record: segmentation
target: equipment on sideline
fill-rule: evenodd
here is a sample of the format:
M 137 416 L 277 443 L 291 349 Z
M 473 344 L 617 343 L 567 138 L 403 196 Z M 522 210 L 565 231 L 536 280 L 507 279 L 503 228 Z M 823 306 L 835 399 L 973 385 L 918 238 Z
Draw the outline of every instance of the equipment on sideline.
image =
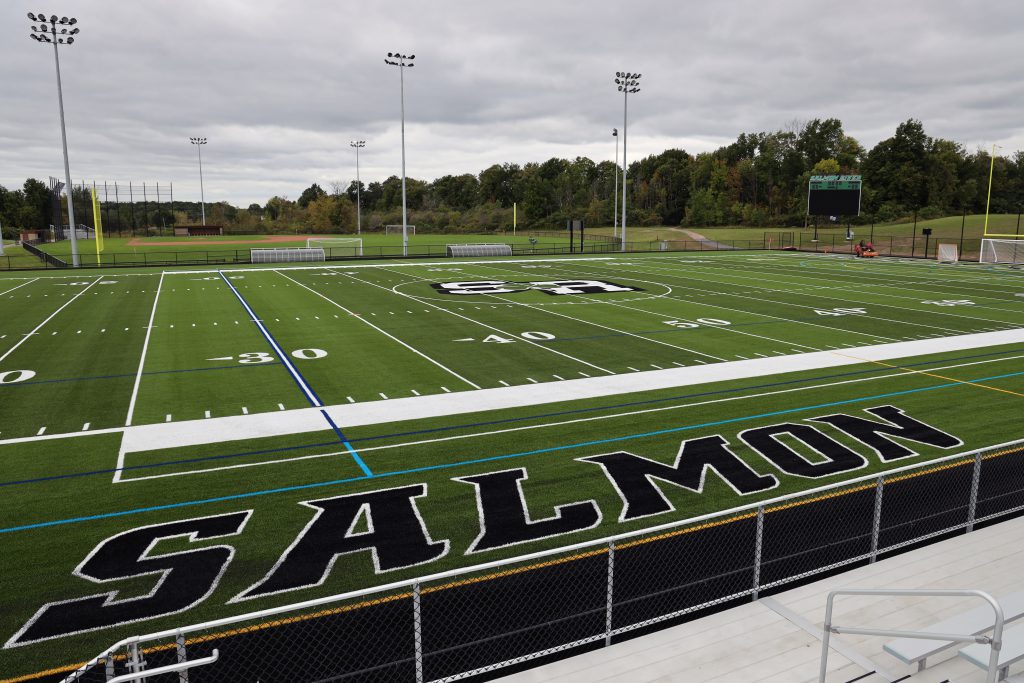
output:
M 346 255 L 363 256 L 362 238 L 308 238 L 306 248 L 337 249 L 342 249 L 336 254 L 332 250 L 331 255 Z
M 940 243 L 938 246 L 937 254 L 936 258 L 939 263 L 958 263 L 958 244 L 946 244 Z
M 251 263 L 273 263 L 325 261 L 325 253 L 323 248 L 262 248 L 260 249 L 251 249 Z
M 512 246 L 509 244 L 450 244 L 446 246 L 446 255 L 450 257 L 500 256 L 513 256 Z
M 385 235 L 396 234 L 402 234 L 402 225 L 385 225 Z M 416 225 L 407 225 L 408 235 L 416 235 Z
M 1024 263 L 1024 240 L 996 239 L 983 238 L 982 242 L 979 262 L 1018 265 Z

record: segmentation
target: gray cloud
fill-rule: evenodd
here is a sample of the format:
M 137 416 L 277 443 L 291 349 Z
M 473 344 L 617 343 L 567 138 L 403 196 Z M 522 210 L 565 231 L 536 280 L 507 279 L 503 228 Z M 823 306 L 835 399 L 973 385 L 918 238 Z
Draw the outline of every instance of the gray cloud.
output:
M 1019 115 L 1024 98 L 1017 55 L 1024 32 L 1024 6 L 1015 0 L 978 3 L 952 0 L 839 3 L 732 0 L 710 3 L 640 0 L 612 3 L 603 0 L 503 3 L 455 1 L 371 3 L 163 0 L 120 2 L 51 0 L 33 8 L 78 16 L 82 30 L 79 42 L 61 53 L 73 179 L 174 182 L 176 198 L 198 198 L 198 177 L 190 134 L 210 138 L 203 155 L 207 198 L 245 205 L 279 193 L 295 197 L 312 182 L 349 181 L 355 177 L 350 138 L 368 140 L 361 157 L 364 182 L 399 173 L 399 73 L 382 61 L 389 49 L 417 54 L 416 67 L 406 73 L 408 174 L 428 180 L 447 173 L 477 172 L 493 163 L 541 161 L 553 156 L 613 159 L 612 127 L 622 127 L 622 100 L 611 79 L 618 68 L 643 72 L 642 92 L 630 99 L 630 160 L 676 146 L 693 153 L 711 150 L 745 132 L 781 129 L 790 121 L 835 115 L 868 149 L 910 116 L 921 119 L 930 135 L 956 140 L 971 148 L 998 143 L 1010 152 L 1024 147 L 1024 129 Z M 17 187 L 26 176 L 62 175 L 52 53 L 28 39 L 27 7 L 5 2 L 0 21 L 0 62 L 4 71 L 0 116 L 0 184 Z

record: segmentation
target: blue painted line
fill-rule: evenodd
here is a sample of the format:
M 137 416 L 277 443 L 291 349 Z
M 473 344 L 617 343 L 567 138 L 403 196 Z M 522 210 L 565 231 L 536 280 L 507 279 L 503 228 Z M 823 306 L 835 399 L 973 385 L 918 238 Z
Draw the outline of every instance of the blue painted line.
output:
M 965 382 L 981 382 L 1016 377 L 1024 375 L 1023 371 L 973 379 L 920 388 L 872 395 L 757 414 L 622 436 L 500 455 L 374 474 L 374 478 L 380 478 L 427 472 L 518 458 L 535 455 L 627 441 L 758 419 L 919 393 L 948 388 L 965 386 Z M 366 476 L 317 482 L 190 501 L 186 501 L 79 517 L 62 519 L 4 528 L 0 529 L 0 534 L 134 515 L 150 512 L 182 508 L 331 486 L 358 481 L 366 481 Z
M 339 438 L 346 449 L 352 456 L 354 460 L 363 472 L 366 477 L 372 477 L 373 473 L 366 464 L 339 427 L 335 423 L 326 410 L 321 409 L 321 413 Z
M 15 388 L 33 385 L 111 379 L 136 377 L 136 373 L 70 378 L 63 378 L 44 380 L 39 380 L 0 385 L 0 389 Z M 215 370 L 226 370 L 281 365 L 281 361 L 272 361 L 267 363 L 253 364 L 239 364 L 227 366 L 221 366 L 142 372 L 143 376 L 183 373 L 200 372 Z
M 228 286 L 248 313 L 252 322 L 256 325 L 283 363 L 300 389 L 313 407 L 322 407 L 323 403 L 308 384 L 305 379 L 293 364 L 285 353 L 240 293 L 227 278 L 222 271 L 217 271 L 221 278 Z
M 875 367 L 870 369 L 808 378 L 782 381 L 742 387 L 621 403 L 603 406 L 557 411 L 532 415 L 403 432 L 348 439 L 348 443 L 379 440 L 520 422 L 570 415 L 640 406 L 701 397 L 734 393 L 767 388 L 885 372 L 889 368 Z M 329 446 L 334 445 L 334 442 L 275 448 L 165 461 L 122 467 L 123 471 L 137 470 L 238 458 L 266 454 Z M 23 480 L 0 482 L 0 487 L 115 473 L 116 468 L 105 469 L 49 476 Z M 1024 348 L 1002 351 L 968 355 L 903 365 L 902 367 L 917 367 L 947 362 L 1006 355 L 1022 352 Z M 247 367 L 243 366 L 224 366 L 229 367 Z

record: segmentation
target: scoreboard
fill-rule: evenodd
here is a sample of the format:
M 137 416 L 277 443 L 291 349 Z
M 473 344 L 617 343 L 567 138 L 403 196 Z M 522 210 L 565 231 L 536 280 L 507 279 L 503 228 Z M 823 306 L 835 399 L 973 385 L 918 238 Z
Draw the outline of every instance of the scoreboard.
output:
M 811 176 L 809 182 L 807 211 L 808 215 L 817 216 L 856 216 L 860 214 L 860 208 L 862 177 L 858 175 L 829 175 L 827 176 Z

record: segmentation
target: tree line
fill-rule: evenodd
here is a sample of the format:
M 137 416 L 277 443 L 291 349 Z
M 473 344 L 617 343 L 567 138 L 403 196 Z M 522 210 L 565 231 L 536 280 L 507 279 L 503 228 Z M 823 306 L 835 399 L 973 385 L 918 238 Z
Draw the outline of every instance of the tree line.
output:
M 911 119 L 898 125 L 893 135 L 868 150 L 844 131 L 840 119 L 827 118 L 792 124 L 774 132 L 741 133 L 735 141 L 712 152 L 693 155 L 676 148 L 632 162 L 628 169 L 628 223 L 635 226 L 803 226 L 810 175 L 857 174 L 864 176 L 861 222 L 937 217 L 962 212 L 975 213 L 985 211 L 991 158 L 986 149 L 969 150 L 958 142 L 929 136 L 920 121 Z M 446 175 L 431 181 L 407 177 L 406 188 L 409 221 L 420 232 L 471 232 L 511 230 L 515 204 L 520 228 L 559 229 L 569 218 L 582 218 L 592 227 L 613 225 L 617 166 L 612 162 L 579 157 L 518 164 L 494 164 L 477 174 Z M 272 232 L 297 229 L 322 233 L 348 233 L 357 230 L 357 188 L 364 231 L 401 223 L 401 179 L 396 175 L 381 181 L 360 184 L 335 182 L 327 190 L 314 183 L 293 200 L 281 195 L 240 209 L 225 202 L 207 205 L 207 221 L 240 232 Z M 46 227 L 49 201 L 46 186 L 31 178 L 20 191 L 0 189 L 0 219 L 4 226 Z M 992 213 L 1017 213 L 1024 204 L 1024 151 L 994 159 L 991 205 Z M 199 203 L 178 203 L 168 215 L 166 205 L 143 209 L 142 225 L 198 223 Z

